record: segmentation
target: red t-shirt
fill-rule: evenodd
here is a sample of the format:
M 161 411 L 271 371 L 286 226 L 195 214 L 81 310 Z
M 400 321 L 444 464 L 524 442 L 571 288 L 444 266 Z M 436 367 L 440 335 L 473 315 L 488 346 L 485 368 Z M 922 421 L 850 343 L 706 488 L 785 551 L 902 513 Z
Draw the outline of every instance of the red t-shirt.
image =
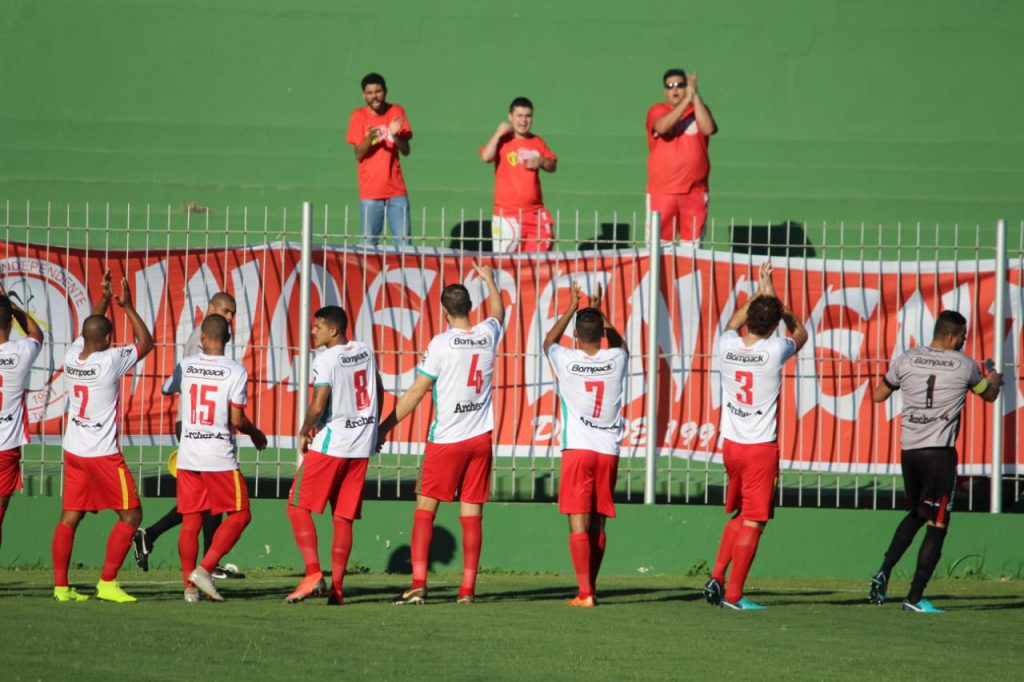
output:
M 544 207 L 538 169 L 528 170 L 524 164 L 529 159 L 536 156 L 557 161 L 557 156 L 550 150 L 541 137 L 532 134 L 526 138 L 516 138 L 511 131 L 500 138 L 496 148 L 495 163 L 495 191 L 494 208 L 495 214 L 511 215 L 519 211 L 535 210 Z
M 381 115 L 376 114 L 367 105 L 352 111 L 347 134 L 347 142 L 355 147 L 365 138 L 368 129 L 374 128 L 374 141 L 367 154 L 357 165 L 360 199 L 383 199 L 407 194 L 399 159 L 399 152 L 388 129 L 389 122 L 400 115 L 404 121 L 398 133 L 398 137 L 408 140 L 412 138 L 412 133 L 405 111 L 400 105 L 390 104 L 388 109 Z
M 708 137 L 699 131 L 694 115 L 694 107 L 690 105 L 670 133 L 663 137 L 654 132 L 654 123 L 674 108 L 667 101 L 654 104 L 648 111 L 646 121 L 649 152 L 647 192 L 651 194 L 687 194 L 696 188 L 707 189 L 710 166 L 707 152 Z

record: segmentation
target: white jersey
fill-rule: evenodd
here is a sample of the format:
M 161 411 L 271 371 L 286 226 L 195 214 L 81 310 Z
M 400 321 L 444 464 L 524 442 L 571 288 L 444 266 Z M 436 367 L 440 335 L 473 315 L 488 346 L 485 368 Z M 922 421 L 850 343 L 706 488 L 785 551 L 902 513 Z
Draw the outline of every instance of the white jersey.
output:
M 180 393 L 180 413 L 183 418 L 177 458 L 178 468 L 189 471 L 225 471 L 238 469 L 235 435 L 230 420 L 230 406 L 244 408 L 247 402 L 247 371 L 241 364 L 224 356 L 200 354 L 185 358 L 176 366 L 175 372 L 162 388 L 165 394 Z
M 33 363 L 41 351 L 41 343 L 32 338 L 25 338 L 17 341 L 12 340 L 0 345 L 0 451 L 14 450 L 29 442 L 28 435 L 28 416 L 25 404 L 25 396 Z
M 63 450 L 81 457 L 100 457 L 119 453 L 119 401 L 120 379 L 132 369 L 139 360 L 138 350 L 135 345 L 112 348 L 99 352 L 93 352 L 84 360 L 79 358 L 84 349 L 84 337 L 78 336 L 64 358 L 64 370 L 65 382 L 68 389 L 68 417 L 63 439 Z
M 550 347 L 548 353 L 558 385 L 562 423 L 561 446 L 563 450 L 580 449 L 618 456 L 624 429 L 622 411 L 628 355 L 623 348 L 603 349 L 593 356 L 579 349 L 571 349 L 555 344 Z
M 784 363 L 796 354 L 796 343 L 792 338 L 776 336 L 760 340 L 748 347 L 734 329 L 722 334 L 719 344 L 723 405 L 721 419 L 721 433 L 724 438 L 737 443 L 753 444 L 777 441 L 777 421 L 778 401 L 781 385 L 781 371 Z
M 497 318 L 489 317 L 469 330 L 451 329 L 436 336 L 431 340 L 417 371 L 434 380 L 433 396 L 435 417 L 428 434 L 428 441 L 440 444 L 461 442 L 493 430 L 492 389 L 496 349 L 504 331 Z
M 358 341 L 349 341 L 348 343 L 328 348 L 315 357 L 312 369 L 314 387 L 326 386 L 330 387 L 330 398 L 327 407 L 319 420 L 317 432 L 309 449 L 330 456 L 346 458 L 369 458 L 376 450 L 378 419 L 377 369 L 373 351 L 365 344 Z

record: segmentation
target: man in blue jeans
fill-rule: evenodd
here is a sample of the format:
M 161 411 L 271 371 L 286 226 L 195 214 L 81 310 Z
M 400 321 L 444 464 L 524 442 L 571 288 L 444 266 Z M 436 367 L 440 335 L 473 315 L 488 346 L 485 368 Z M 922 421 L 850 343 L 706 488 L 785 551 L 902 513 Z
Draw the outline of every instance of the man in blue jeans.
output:
M 360 220 L 366 246 L 377 246 L 383 230 L 385 210 L 391 231 L 398 244 L 408 237 L 410 230 L 409 202 L 402 172 L 399 154 L 409 156 L 412 133 L 402 106 L 386 102 L 387 90 L 385 80 L 380 74 L 370 73 L 363 78 L 361 84 L 366 106 L 354 110 L 351 114 L 346 141 L 353 146 L 356 159 L 360 198 Z

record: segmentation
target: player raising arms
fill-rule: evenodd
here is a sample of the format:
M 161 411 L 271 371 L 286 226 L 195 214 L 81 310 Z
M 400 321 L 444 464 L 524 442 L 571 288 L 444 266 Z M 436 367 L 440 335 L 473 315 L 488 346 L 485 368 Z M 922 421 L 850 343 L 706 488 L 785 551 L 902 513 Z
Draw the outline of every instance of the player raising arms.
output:
M 367 344 L 347 338 L 347 314 L 339 306 L 325 306 L 315 312 L 311 335 L 314 347 L 325 347 L 325 351 L 316 356 L 312 369 L 314 391 L 307 415 L 299 433 L 301 450 L 305 456 L 291 487 L 287 511 L 296 541 L 305 563 L 306 577 L 286 599 L 286 603 L 297 603 L 311 596 L 321 596 L 326 590 L 319 560 L 317 534 L 310 512 L 323 513 L 328 501 L 332 509 L 334 533 L 331 556 L 332 577 L 328 605 L 343 605 L 343 581 L 353 541 L 353 521 L 361 517 L 361 506 L 368 460 L 377 448 L 377 429 L 383 401 L 383 388 L 373 351 Z
M 957 455 L 955 444 L 959 433 L 961 413 L 969 390 L 989 402 L 995 401 L 1001 390 L 1002 374 L 991 371 L 987 378 L 983 376 L 976 362 L 961 352 L 966 339 L 968 321 L 958 312 L 947 310 L 940 313 L 934 326 L 932 342 L 926 346 L 917 346 L 897 357 L 873 392 L 874 402 L 883 402 L 899 389 L 903 394 L 901 429 L 901 466 L 908 512 L 895 531 L 881 566 L 869 583 L 869 601 L 881 605 L 885 600 L 890 574 L 923 526 L 927 526 L 910 589 L 902 605 L 903 610 L 921 613 L 943 613 L 922 596 L 940 558 L 952 509 L 957 477 Z
M 184 598 L 186 602 L 199 602 L 199 589 L 214 601 L 225 601 L 214 585 L 211 573 L 222 557 L 230 551 L 251 519 L 247 489 L 239 468 L 234 430 L 250 436 L 257 450 L 265 449 L 268 439 L 246 416 L 248 374 L 243 365 L 224 356 L 224 349 L 230 338 L 229 322 L 222 315 L 210 314 L 202 321 L 200 341 L 203 353 L 181 359 L 163 389 L 164 394 L 180 393 L 185 406 L 181 411 L 182 428 L 178 451 L 177 506 L 182 519 L 178 545 L 185 585 Z M 228 514 L 214 534 L 211 545 L 197 568 L 198 537 L 202 524 L 203 512 Z
M 771 280 L 772 265 L 766 260 L 760 267 L 758 291 L 755 296 L 732 315 L 720 339 L 718 351 L 724 404 L 721 415 L 721 432 L 724 439 L 723 456 L 728 476 L 726 513 L 737 513 L 725 526 L 713 572 L 703 590 L 708 603 L 726 608 L 740 610 L 759 610 L 765 608 L 743 597 L 744 585 L 756 553 L 761 534 L 774 513 L 774 499 L 779 469 L 779 450 L 777 442 L 777 416 L 782 367 L 807 343 L 808 335 L 800 321 L 776 296 Z M 791 337 L 774 335 L 781 321 L 785 322 Z M 726 572 L 731 564 L 732 570 L 726 583 Z M 746 332 L 738 333 L 745 323 Z
M 599 285 L 591 302 L 592 306 L 579 311 L 579 285 L 574 281 L 571 286 L 569 306 L 545 337 L 542 346 L 553 367 L 562 408 L 561 475 L 559 490 L 559 512 L 568 515 L 570 553 L 578 583 L 578 595 L 567 604 L 578 607 L 596 606 L 595 595 L 597 577 L 605 551 L 605 525 L 607 518 L 616 516 L 613 497 L 624 425 L 622 417 L 623 392 L 628 360 L 628 351 L 622 337 L 601 310 L 601 290 Z M 576 350 L 558 344 L 575 315 Z M 602 338 L 607 338 L 609 349 L 602 349 Z
M 435 336 L 428 345 L 413 385 L 398 401 L 394 411 L 382 424 L 380 438 L 382 442 L 393 428 L 412 411 L 433 386 L 435 417 L 430 427 L 424 456 L 411 540 L 412 586 L 394 600 L 395 604 L 423 604 L 427 594 L 427 567 L 435 514 L 440 501 L 453 502 L 457 493 L 460 500 L 460 520 L 463 531 L 463 577 L 457 599 L 457 603 L 472 603 L 475 597 L 475 583 L 482 541 L 482 507 L 489 497 L 492 456 L 492 386 L 496 348 L 503 335 L 504 307 L 490 267 L 473 264 L 474 268 L 488 288 L 490 316 L 475 326 L 470 321 L 471 299 L 466 287 L 460 284 L 447 285 L 442 292 L 441 304 L 450 329 Z
M 28 443 L 28 417 L 25 404 L 25 396 L 33 363 L 39 354 L 43 344 L 43 334 L 35 320 L 11 300 L 0 285 L 0 543 L 2 543 L 2 530 L 4 518 L 12 494 L 23 487 L 20 465 L 21 455 L 21 446 Z M 25 339 L 13 340 L 11 335 L 14 321 L 18 323 L 25 334 Z
M 112 296 L 110 272 L 105 272 L 102 279 L 102 296 L 93 314 L 85 319 L 81 333 L 64 357 L 63 369 L 68 390 L 68 417 L 63 437 L 64 461 L 63 513 L 54 533 L 52 548 L 54 579 L 54 599 L 61 602 L 82 601 L 88 598 L 68 586 L 68 571 L 76 529 L 86 512 L 113 509 L 119 517 L 109 536 L 100 580 L 97 585 L 96 598 L 119 603 L 138 601 L 119 587 L 116 576 L 130 547 L 133 535 L 141 521 L 142 513 L 134 479 L 126 466 L 120 449 L 118 427 L 120 380 L 155 347 L 151 334 L 133 307 L 131 290 L 126 279 L 122 279 L 122 294 L 114 299 L 124 313 L 132 328 L 136 345 L 111 348 L 113 325 L 106 314 Z

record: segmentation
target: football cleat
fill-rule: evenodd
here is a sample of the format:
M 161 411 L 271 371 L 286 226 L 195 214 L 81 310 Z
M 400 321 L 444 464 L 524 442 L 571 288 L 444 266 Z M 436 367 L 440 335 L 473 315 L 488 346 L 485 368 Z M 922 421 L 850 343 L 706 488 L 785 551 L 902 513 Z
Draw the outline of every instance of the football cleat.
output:
M 706 582 L 702 589 L 703 594 L 707 602 L 714 606 L 718 606 L 722 602 L 724 595 L 723 587 L 720 581 L 713 577 Z
M 881 605 L 885 602 L 887 589 L 888 575 L 883 571 L 879 571 L 870 579 L 868 598 L 869 603 Z
M 135 531 L 133 536 L 132 543 L 134 558 L 138 566 L 145 572 L 149 571 L 148 556 L 152 550 L 153 545 L 148 540 L 145 529 L 140 528 Z
M 60 602 L 81 602 L 90 599 L 87 595 L 80 594 L 73 587 L 65 586 L 55 586 L 53 592 L 53 600 Z
M 734 602 L 729 601 L 723 598 L 720 603 L 720 607 L 723 608 L 733 610 L 765 610 L 767 607 L 758 604 L 749 600 L 744 597 Z
M 200 594 L 198 589 L 194 587 L 189 588 L 184 588 L 184 601 L 188 603 L 198 603 L 200 600 Z
M 916 602 L 910 602 L 905 600 L 902 604 L 902 610 L 911 612 L 922 613 L 929 613 L 936 614 L 945 613 L 946 610 L 938 609 L 925 599 L 922 599 Z
M 215 579 L 219 580 L 238 579 L 245 579 L 245 574 L 241 573 L 236 565 L 228 563 L 230 564 L 217 565 L 211 573 L 211 576 Z
M 327 589 L 322 572 L 318 572 L 308 575 L 302 580 L 297 588 L 285 598 L 285 602 L 290 604 L 298 603 L 310 597 L 316 597 L 321 596 L 327 593 Z
M 475 595 L 471 593 L 463 594 L 460 593 L 457 597 L 456 604 L 471 604 L 475 602 Z
M 344 604 L 343 594 L 339 591 L 331 589 L 328 594 L 327 605 L 332 606 L 343 606 Z
M 97 588 L 96 597 L 101 600 L 117 603 L 130 603 L 138 601 L 135 597 L 128 594 L 122 589 L 116 580 L 107 581 L 101 580 L 97 583 L 96 590 Z
M 218 591 L 209 572 L 200 566 L 191 572 L 188 578 L 189 582 L 209 597 L 211 601 L 218 602 L 222 602 L 226 600 Z
M 592 608 L 596 606 L 596 602 L 593 596 L 592 595 L 585 597 L 577 596 L 566 603 L 567 606 L 584 608 Z
M 405 591 L 393 600 L 393 604 L 398 605 L 424 605 L 427 595 L 427 589 L 424 585 L 423 587 L 411 588 Z

